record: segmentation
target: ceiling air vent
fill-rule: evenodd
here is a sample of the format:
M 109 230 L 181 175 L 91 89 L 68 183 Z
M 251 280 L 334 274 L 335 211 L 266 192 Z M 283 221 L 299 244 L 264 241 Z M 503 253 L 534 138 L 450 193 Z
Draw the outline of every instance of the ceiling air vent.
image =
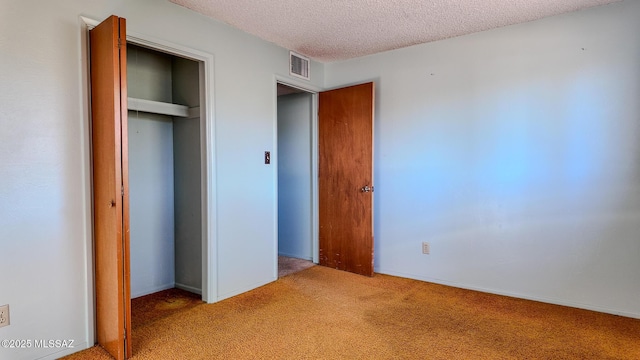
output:
M 290 50 L 290 75 L 302 78 L 310 81 L 310 63 L 309 59 L 294 52 Z

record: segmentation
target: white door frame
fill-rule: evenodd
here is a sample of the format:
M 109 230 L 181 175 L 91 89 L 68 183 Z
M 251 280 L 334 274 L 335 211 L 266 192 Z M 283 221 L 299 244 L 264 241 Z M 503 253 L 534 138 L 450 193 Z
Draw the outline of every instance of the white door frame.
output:
M 215 178 L 215 148 L 213 144 L 215 133 L 213 103 L 212 99 L 214 79 L 213 55 L 158 39 L 154 39 L 148 36 L 127 32 L 127 42 L 165 53 L 197 61 L 200 67 L 200 79 L 199 83 L 200 105 L 201 179 L 202 202 L 201 206 L 202 216 L 202 277 L 201 281 L 202 301 L 212 303 L 217 301 L 217 268 L 210 259 L 217 260 L 217 250 L 215 233 L 216 225 Z
M 313 262 L 317 264 L 319 261 L 319 220 L 318 197 L 318 95 L 323 89 L 301 81 L 288 77 L 275 75 L 274 80 L 274 107 L 275 111 L 274 118 L 274 149 L 276 149 L 276 165 L 274 168 L 275 199 L 274 224 L 275 234 L 274 238 L 275 258 L 275 266 L 274 275 L 277 279 L 278 269 L 278 205 L 278 153 L 277 155 L 278 142 L 277 133 L 278 135 L 277 94 L 277 85 L 280 84 L 302 90 L 312 95 L 311 130 L 311 204 L 311 224 L 312 254 Z
M 201 170 L 202 212 L 202 300 L 208 303 L 218 302 L 217 285 L 218 281 L 217 262 L 216 170 L 214 141 L 215 137 L 214 98 L 213 94 L 214 86 L 214 58 L 211 54 L 173 43 L 146 35 L 127 31 L 127 42 L 162 52 L 197 61 L 200 65 L 200 79 L 199 83 L 200 103 Z M 84 188 L 86 213 L 85 222 L 87 265 L 87 286 L 88 328 L 87 338 L 91 340 L 95 323 L 95 295 L 89 295 L 94 287 L 93 233 L 91 173 L 90 101 L 90 79 L 89 72 L 90 60 L 88 31 L 97 26 L 100 22 L 96 20 L 80 16 L 81 37 L 81 63 L 83 64 L 82 83 L 84 103 L 83 114 L 86 120 L 83 124 L 83 164 L 85 168 L 85 184 Z

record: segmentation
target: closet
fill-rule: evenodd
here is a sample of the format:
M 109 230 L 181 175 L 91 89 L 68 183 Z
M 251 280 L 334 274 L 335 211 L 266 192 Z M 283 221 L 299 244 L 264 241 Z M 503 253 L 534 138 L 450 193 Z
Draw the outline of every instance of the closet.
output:
M 131 298 L 173 287 L 178 287 L 211 298 L 204 269 L 208 264 L 207 249 L 209 223 L 202 220 L 208 210 L 207 189 L 212 187 L 206 155 L 212 152 L 207 120 L 211 117 L 206 94 L 212 81 L 212 59 L 210 55 L 128 36 L 126 29 L 126 19 L 113 15 L 99 23 L 83 18 L 88 33 L 87 58 L 90 92 L 91 161 L 93 232 L 92 240 L 95 299 L 95 339 L 114 359 L 123 360 L 132 357 Z
M 128 129 L 130 218 L 130 266 L 131 298 L 138 297 L 174 287 L 201 294 L 202 280 L 201 149 L 200 92 L 200 66 L 199 62 L 135 45 L 127 44 Z

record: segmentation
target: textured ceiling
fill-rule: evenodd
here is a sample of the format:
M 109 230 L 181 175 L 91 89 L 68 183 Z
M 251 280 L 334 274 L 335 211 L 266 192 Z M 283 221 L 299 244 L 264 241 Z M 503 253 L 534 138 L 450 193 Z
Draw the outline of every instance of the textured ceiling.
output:
M 175 3 L 229 24 L 246 32 L 319 61 L 328 62 L 352 58 L 509 25 L 538 19 L 549 16 L 618 1 L 614 0 L 169 0 Z

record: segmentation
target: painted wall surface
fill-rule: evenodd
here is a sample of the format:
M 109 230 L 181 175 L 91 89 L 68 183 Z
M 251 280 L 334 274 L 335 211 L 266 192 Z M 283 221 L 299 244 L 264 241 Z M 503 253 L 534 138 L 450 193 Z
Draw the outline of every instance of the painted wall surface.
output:
M 174 118 L 173 145 L 174 149 L 175 213 L 175 223 L 176 227 L 175 236 L 175 282 L 177 287 L 197 293 L 202 293 L 202 222 L 201 199 L 202 195 L 201 186 L 201 144 L 200 117 L 195 118 Z M 199 63 L 178 57 L 174 57 L 172 61 L 172 95 L 174 103 L 194 107 L 200 106 L 199 79 Z
M 133 111 L 129 111 L 129 172 L 130 194 L 130 248 L 131 294 L 133 298 L 174 287 L 175 240 L 174 177 L 173 122 L 170 116 Z M 128 45 L 127 50 L 127 84 L 129 97 L 172 103 L 172 57 L 164 54 L 141 47 Z
M 127 44 L 127 78 L 128 96 L 141 99 L 150 100 L 169 103 L 173 103 L 172 83 L 173 79 L 172 74 L 172 56 L 156 51 L 139 46 Z
M 278 169 L 278 254 L 286 256 L 312 260 L 311 175 L 311 130 L 312 96 L 309 92 L 289 95 L 279 96 L 277 101 L 278 111 L 278 127 L 277 131 L 278 139 L 277 165 Z
M 201 293 L 202 287 L 202 254 L 201 189 L 200 124 L 200 118 L 175 118 L 174 122 L 173 143 L 174 148 L 175 210 L 175 282 L 177 287 L 197 293 Z
M 375 135 L 375 265 L 376 271 L 457 286 L 640 317 L 640 238 L 640 32 L 640 1 L 628 1 L 510 27 L 327 65 L 325 69 L 327 88 L 373 80 L 377 84 Z M 431 243 L 431 255 L 420 253 L 423 240 Z
M 175 277 L 174 245 L 175 241 L 174 202 L 174 177 L 173 122 L 171 116 L 129 111 L 129 165 L 130 211 L 130 256 L 131 294 L 133 298 L 174 287 Z
M 52 359 L 94 345 L 93 271 L 92 267 L 90 166 L 87 80 L 80 15 L 101 20 L 114 13 L 126 18 L 129 31 L 213 54 L 215 59 L 215 86 L 209 96 L 215 106 L 216 192 L 217 239 L 215 267 L 219 276 L 216 287 L 218 298 L 228 297 L 276 279 L 275 213 L 276 169 L 262 163 L 264 150 L 275 151 L 275 75 L 288 78 L 288 51 L 166 1 L 148 0 L 68 0 L 46 1 L 0 0 L 0 183 L 0 245 L 5 256 L 0 263 L 0 274 L 12 274 L 0 288 L 0 304 L 10 304 L 12 325 L 0 329 L 2 339 L 75 339 L 74 349 L 33 348 L 29 349 L 0 349 L 0 358 L 21 359 Z M 321 87 L 324 80 L 323 65 L 312 63 L 311 84 Z

